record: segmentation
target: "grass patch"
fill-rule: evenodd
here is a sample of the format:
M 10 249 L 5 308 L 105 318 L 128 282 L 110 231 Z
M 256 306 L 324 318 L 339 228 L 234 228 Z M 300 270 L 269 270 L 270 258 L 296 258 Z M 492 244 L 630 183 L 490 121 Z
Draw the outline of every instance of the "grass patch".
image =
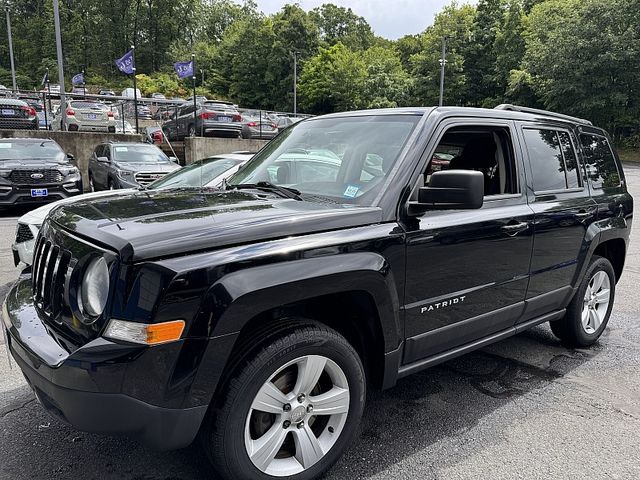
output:
M 621 160 L 625 162 L 629 162 L 640 163 L 640 150 L 626 149 L 618 149 L 618 154 Z

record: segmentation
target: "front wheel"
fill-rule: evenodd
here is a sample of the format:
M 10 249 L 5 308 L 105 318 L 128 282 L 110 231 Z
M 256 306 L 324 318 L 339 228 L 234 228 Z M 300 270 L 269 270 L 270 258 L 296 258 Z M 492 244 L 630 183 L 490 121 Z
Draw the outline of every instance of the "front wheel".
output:
M 212 412 L 203 432 L 204 446 L 214 467 L 223 479 L 269 479 L 284 477 L 294 480 L 307 480 L 317 478 L 339 458 L 353 438 L 362 415 L 365 399 L 365 375 L 359 356 L 347 341 L 335 331 L 321 325 L 309 324 L 302 326 L 295 326 L 264 344 L 257 352 L 244 362 L 226 388 L 226 396 L 219 408 Z
M 607 325 L 613 306 L 615 294 L 615 273 L 611 264 L 606 258 L 594 256 L 576 293 L 568 307 L 564 318 L 550 323 L 553 333 L 561 340 L 568 345 L 578 347 L 585 347 L 594 344 L 602 334 Z

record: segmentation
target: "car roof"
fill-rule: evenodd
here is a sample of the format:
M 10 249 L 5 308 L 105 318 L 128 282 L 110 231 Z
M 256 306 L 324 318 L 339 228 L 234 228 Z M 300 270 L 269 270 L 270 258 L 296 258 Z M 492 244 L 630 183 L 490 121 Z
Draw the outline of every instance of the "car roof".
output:
M 592 126 L 590 121 L 554 112 L 534 109 L 512 105 L 501 105 L 493 109 L 485 108 L 448 106 L 444 107 L 406 107 L 382 109 L 362 110 L 347 112 L 341 112 L 312 118 L 336 118 L 356 116 L 408 115 L 427 115 L 433 113 L 437 113 L 449 116 L 484 118 L 512 120 L 519 121 L 539 121 L 541 120 L 575 125 Z

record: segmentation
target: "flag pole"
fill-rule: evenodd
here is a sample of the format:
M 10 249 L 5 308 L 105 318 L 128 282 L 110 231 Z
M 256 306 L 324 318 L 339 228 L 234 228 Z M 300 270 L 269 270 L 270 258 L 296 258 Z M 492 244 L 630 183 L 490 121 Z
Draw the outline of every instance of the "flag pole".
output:
M 137 87 L 135 55 L 135 46 L 130 47 L 132 51 L 133 69 L 133 77 L 134 99 L 135 125 L 136 133 L 139 133 L 139 125 L 137 103 Z
M 46 92 L 43 87 L 43 105 L 45 121 L 45 129 L 47 130 L 49 129 L 48 120 L 47 115 L 48 117 L 47 108 L 47 99 Z M 46 73 L 44 79 L 45 80 L 43 85 L 41 86 L 45 87 L 47 86 L 49 82 L 48 81 L 49 71 L 50 70 L 46 69 Z
M 191 56 L 192 62 L 192 75 L 193 91 L 194 117 L 194 135 L 196 131 L 197 119 L 197 111 L 196 88 L 196 78 L 195 59 L 195 55 L 193 52 Z

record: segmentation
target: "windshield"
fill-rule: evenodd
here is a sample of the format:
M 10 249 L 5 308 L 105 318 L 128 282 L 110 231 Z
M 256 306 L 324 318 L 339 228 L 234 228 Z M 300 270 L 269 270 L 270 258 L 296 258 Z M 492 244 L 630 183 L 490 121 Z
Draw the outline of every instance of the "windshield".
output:
M 152 145 L 140 145 L 113 146 L 113 160 L 117 162 L 126 163 L 126 162 L 141 163 L 147 163 L 170 162 L 169 158 L 159 149 Z
M 58 144 L 52 141 L 30 142 L 22 142 L 0 141 L 0 160 L 16 159 L 55 159 L 63 153 Z
M 240 160 L 219 157 L 207 159 L 192 164 L 169 174 L 153 183 L 149 188 L 157 189 L 160 188 L 169 188 L 192 187 L 206 186 L 210 182 L 244 161 Z
M 421 118 L 416 115 L 373 115 L 333 118 L 319 118 L 297 124 L 284 131 L 267 145 L 257 156 L 228 180 L 230 188 L 242 184 L 256 184 L 260 182 L 267 182 L 280 186 L 294 188 L 304 194 L 330 197 L 343 203 L 370 204 L 382 188 L 405 143 Z

